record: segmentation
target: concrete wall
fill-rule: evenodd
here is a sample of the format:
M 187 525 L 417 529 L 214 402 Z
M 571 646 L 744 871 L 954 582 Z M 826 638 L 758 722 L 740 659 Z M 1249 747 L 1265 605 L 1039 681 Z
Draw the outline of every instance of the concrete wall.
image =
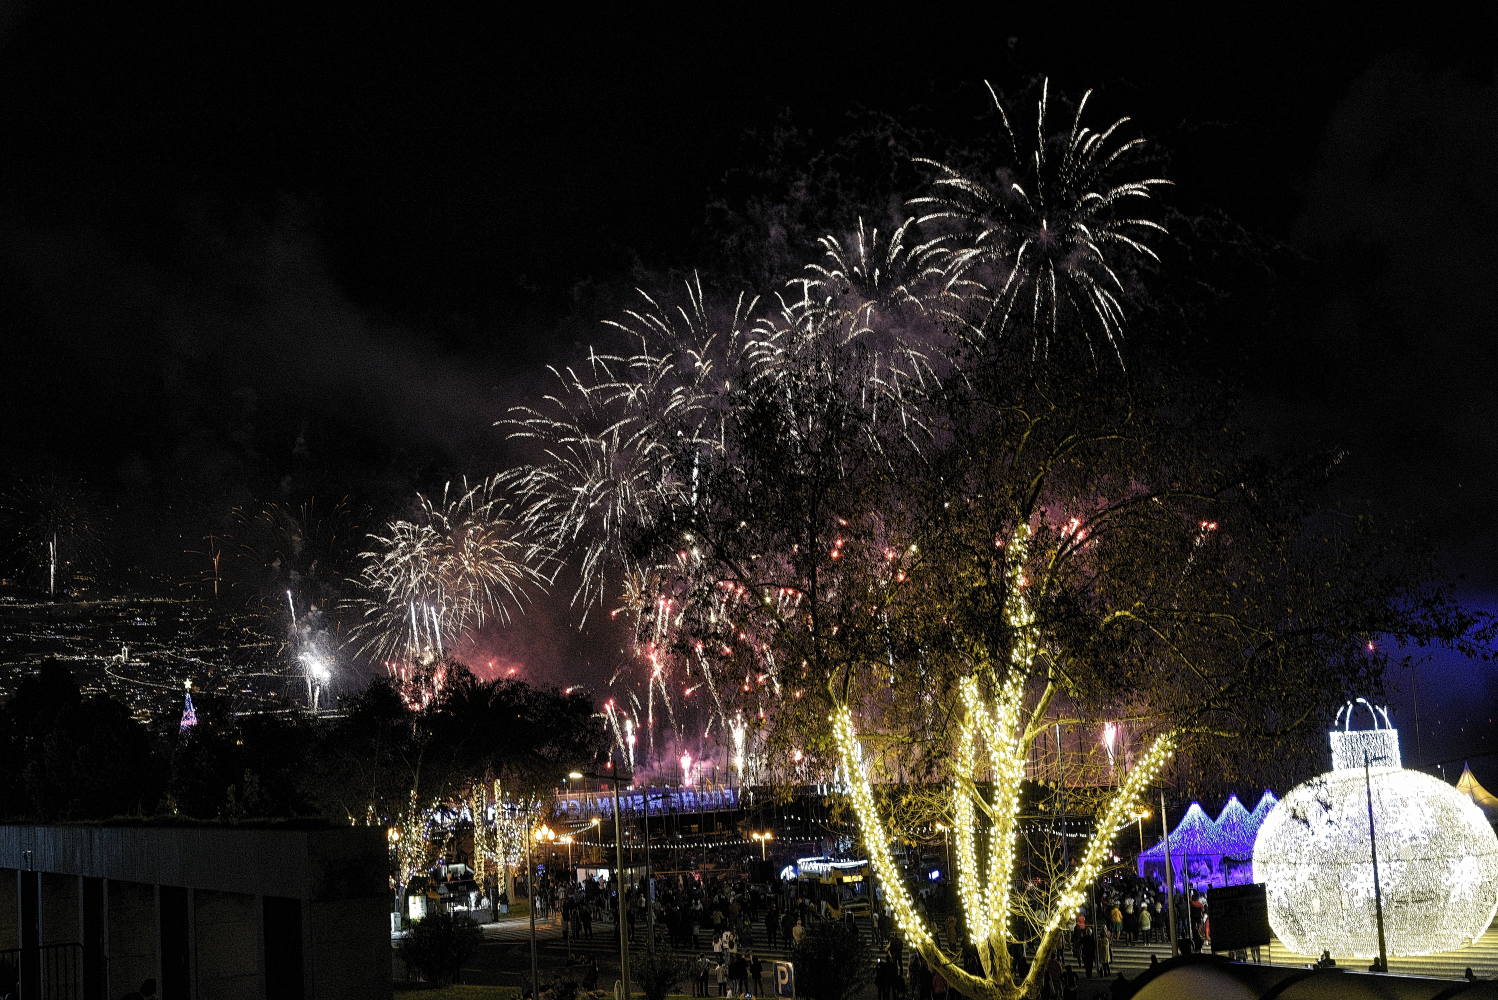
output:
M 112 998 L 137 989 L 146 978 L 159 978 L 157 950 L 156 889 L 151 885 L 111 880 L 106 886 L 107 932 L 106 948 Z
M 45 827 L 0 825 L 0 866 L 27 868 L 26 852 L 32 852 L 31 867 L 40 872 L 74 874 L 154 884 L 296 898 L 339 898 L 384 896 L 388 890 L 388 850 L 382 830 L 365 826 L 305 831 L 225 828 L 93 827 Z
M 15 869 L 7 868 L 0 868 L 0 950 L 11 949 L 20 947 L 18 926 L 19 908 L 17 873 Z
M 197 983 L 198 997 L 228 1000 L 259 1000 L 261 993 L 261 912 L 259 900 L 254 895 L 198 890 L 194 892 Z
M 286 829 L 0 826 L 0 867 L 0 895 L 0 949 L 21 946 L 18 865 L 38 873 L 41 943 L 82 943 L 82 963 L 98 981 L 85 981 L 85 997 L 99 997 L 106 956 L 110 998 L 135 990 L 148 978 L 157 979 L 162 997 L 174 992 L 203 1000 L 263 1000 L 271 991 L 308 998 L 389 998 L 392 993 L 387 890 L 387 848 L 382 830 L 372 828 Z M 273 972 L 291 976 L 287 989 L 267 990 L 267 915 L 272 913 L 292 936 L 279 951 L 282 960 Z
M 78 877 L 74 876 L 44 872 L 41 876 L 42 943 L 46 945 L 56 943 L 76 943 L 82 941 L 79 922 L 80 890 Z
M 391 960 L 389 904 L 382 899 L 308 903 L 303 911 L 307 918 L 309 946 L 307 953 L 309 996 L 342 1000 L 360 1000 L 374 995 L 368 992 L 369 969 L 390 970 Z M 392 996 L 391 976 L 387 975 L 382 997 Z

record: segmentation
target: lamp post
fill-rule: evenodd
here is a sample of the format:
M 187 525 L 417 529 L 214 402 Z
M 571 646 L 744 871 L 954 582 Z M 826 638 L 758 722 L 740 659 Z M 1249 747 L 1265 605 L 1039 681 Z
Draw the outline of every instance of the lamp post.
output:
M 952 877 L 950 849 L 950 828 L 941 823 L 936 823 L 936 829 L 943 832 L 944 836 L 945 852 L 947 864 L 945 874 L 949 885 Z
M 574 772 L 569 773 L 570 778 L 593 778 L 611 783 L 614 803 L 614 821 L 616 836 L 616 888 L 618 901 L 617 930 L 620 946 L 620 959 L 621 979 L 624 998 L 628 1000 L 631 994 L 626 913 L 626 900 L 623 885 L 623 862 L 618 785 L 621 778 L 616 775 L 606 775 L 595 772 Z M 534 995 L 539 999 L 539 991 Z
M 400 879 L 403 874 L 399 864 L 399 842 L 401 838 L 401 830 L 397 827 L 392 827 L 387 830 L 387 838 L 392 854 L 393 865 L 398 873 L 397 880 L 394 888 L 395 896 L 393 903 L 393 912 L 402 917 L 401 909 L 402 883 Z M 392 925 L 395 929 L 400 930 L 400 923 L 392 918 Z
M 1140 853 L 1144 853 L 1144 841 L 1142 829 L 1142 822 L 1144 818 L 1149 818 L 1151 813 L 1147 810 L 1138 810 L 1135 815 L 1137 822 L 1139 833 L 1140 849 Z
M 1179 956 L 1179 944 L 1175 924 L 1175 908 L 1173 867 L 1170 855 L 1169 842 L 1169 830 L 1167 821 L 1165 797 L 1163 788 L 1161 792 L 1162 824 L 1163 840 L 1166 866 L 1167 914 L 1168 932 L 1170 936 L 1173 956 Z
M 773 839 L 773 835 L 770 831 L 761 833 L 756 832 L 751 834 L 751 838 L 760 842 L 762 851 L 762 861 L 767 860 L 766 851 L 767 842 Z
M 1372 860 L 1373 883 L 1376 907 L 1376 918 L 1379 952 L 1379 956 L 1371 971 L 1387 973 L 1387 965 L 1385 933 L 1382 904 L 1380 878 L 1377 856 L 1374 816 L 1371 795 L 1371 773 L 1369 756 L 1365 748 L 1365 787 L 1369 824 L 1370 844 Z
M 535 917 L 536 895 L 532 849 L 532 816 L 527 812 L 527 831 L 526 844 L 527 870 L 526 883 L 528 899 L 530 943 L 533 987 L 532 997 L 540 998 Z

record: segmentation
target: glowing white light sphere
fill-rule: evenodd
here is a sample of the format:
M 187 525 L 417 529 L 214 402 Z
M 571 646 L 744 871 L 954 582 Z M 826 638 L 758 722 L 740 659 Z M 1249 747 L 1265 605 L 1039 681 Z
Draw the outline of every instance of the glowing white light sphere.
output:
M 1433 954 L 1466 946 L 1487 929 L 1498 906 L 1498 838 L 1480 810 L 1466 797 L 1434 776 L 1393 766 L 1369 769 L 1387 954 L 1409 956 Z M 1267 885 L 1270 926 L 1287 947 L 1300 954 L 1368 958 L 1378 954 L 1373 867 L 1364 769 L 1359 766 L 1335 770 L 1292 789 L 1265 818 L 1254 847 L 1254 879 Z

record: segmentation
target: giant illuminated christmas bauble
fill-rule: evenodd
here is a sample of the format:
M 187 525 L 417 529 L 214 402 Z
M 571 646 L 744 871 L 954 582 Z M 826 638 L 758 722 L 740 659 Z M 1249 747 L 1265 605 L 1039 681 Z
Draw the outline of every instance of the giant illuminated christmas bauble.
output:
M 1254 878 L 1266 884 L 1270 925 L 1282 943 L 1298 954 L 1369 958 L 1378 956 L 1373 857 L 1370 848 L 1369 791 L 1388 955 L 1424 955 L 1454 950 L 1470 943 L 1487 929 L 1498 906 L 1498 838 L 1480 810 L 1465 796 L 1436 777 L 1400 767 L 1397 730 L 1376 727 L 1373 731 L 1333 731 L 1333 770 L 1292 789 L 1266 817 L 1254 846 Z

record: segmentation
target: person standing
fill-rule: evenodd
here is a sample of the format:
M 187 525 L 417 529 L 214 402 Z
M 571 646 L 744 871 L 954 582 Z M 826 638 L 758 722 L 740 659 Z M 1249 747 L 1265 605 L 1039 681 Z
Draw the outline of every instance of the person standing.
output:
M 930 996 L 931 976 L 928 966 L 919 952 L 913 949 L 913 954 L 910 964 L 910 985 L 913 992 L 913 1000 L 929 1000 Z
M 742 956 L 735 953 L 730 961 L 728 975 L 735 996 L 741 995 L 745 990 L 745 984 L 747 977 L 747 963 Z
M 720 961 L 716 970 L 716 978 L 718 989 L 718 994 L 721 998 L 727 995 L 728 967 Z
M 1111 941 L 1108 933 L 1105 928 L 1096 941 L 1097 953 L 1097 958 L 1100 968 L 1101 975 L 1105 977 L 1111 974 Z
M 762 979 L 763 971 L 763 962 L 751 949 L 749 957 L 749 972 L 752 980 L 754 997 L 758 998 L 764 996 Z
M 1093 970 L 1097 957 L 1097 939 L 1093 930 L 1090 929 L 1084 933 L 1081 946 L 1081 961 L 1088 979 L 1093 978 Z
M 1147 901 L 1141 901 L 1138 910 L 1138 925 L 1139 931 L 1138 940 L 1142 943 L 1152 943 L 1152 915 Z
M 888 959 L 880 958 L 876 966 L 874 980 L 879 1000 L 893 1000 L 892 976 L 892 964 Z
M 768 948 L 772 949 L 776 948 L 777 934 L 780 917 L 772 905 L 765 913 L 764 924 Z
M 806 931 L 801 920 L 798 919 L 792 931 L 793 944 L 799 945 L 804 938 Z

